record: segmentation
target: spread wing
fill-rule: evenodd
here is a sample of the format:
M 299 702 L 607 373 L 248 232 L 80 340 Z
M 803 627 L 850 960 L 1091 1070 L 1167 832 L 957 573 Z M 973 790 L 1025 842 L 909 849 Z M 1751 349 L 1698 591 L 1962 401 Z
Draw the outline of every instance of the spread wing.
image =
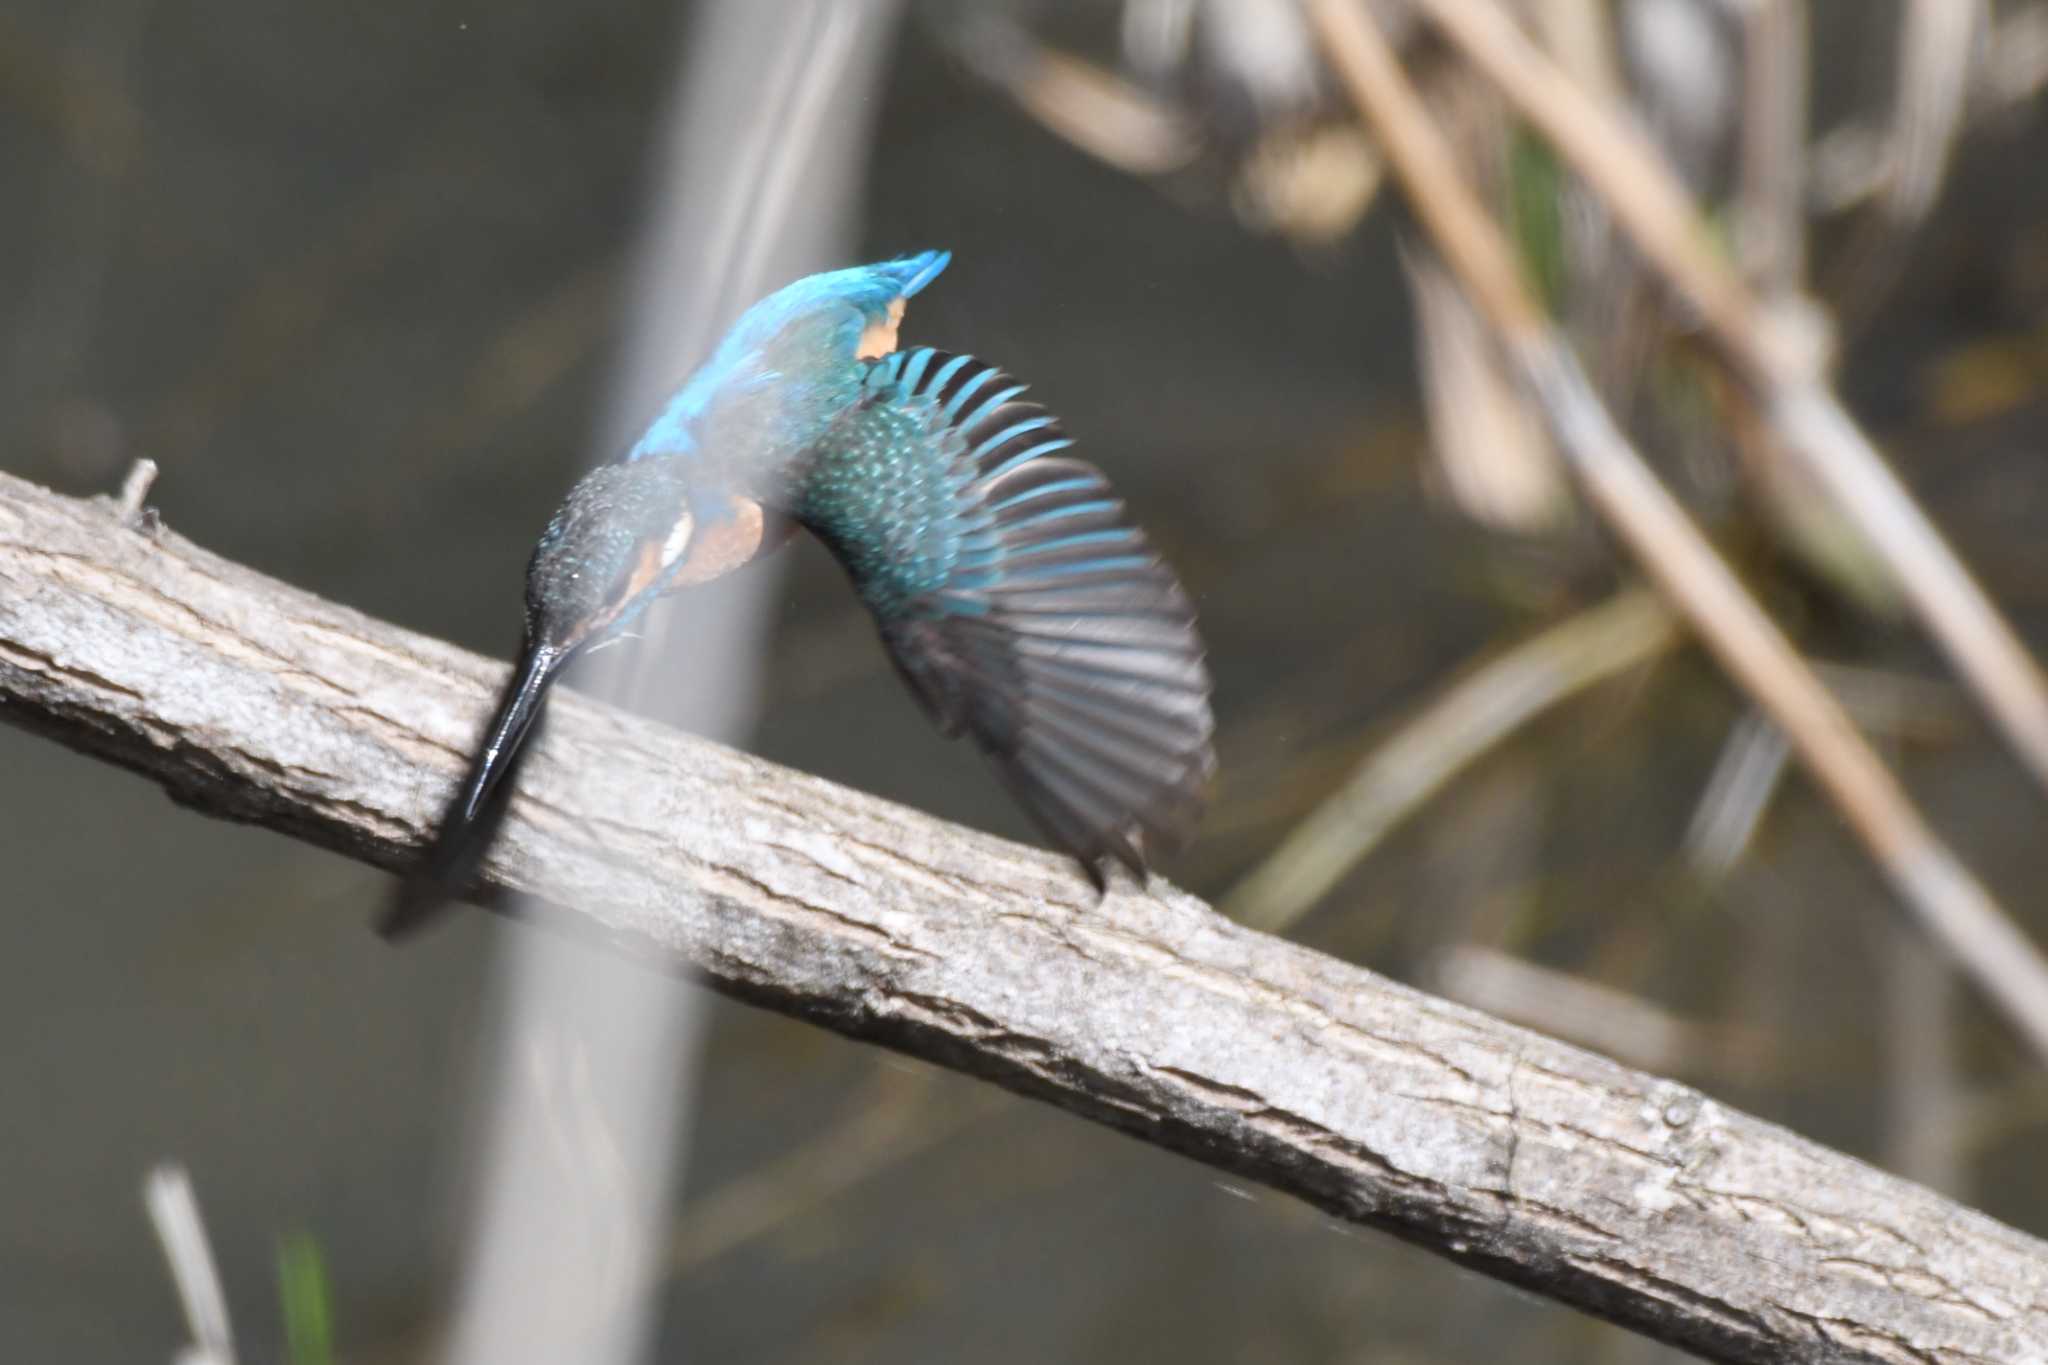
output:
M 902 676 L 945 734 L 970 734 L 1041 829 L 1081 860 L 1098 882 L 1109 857 L 1143 876 L 1149 853 L 1182 845 L 1196 824 L 1214 766 L 1208 678 L 1191 605 L 1170 569 L 1154 553 L 1099 470 L 1073 456 L 1056 420 L 1004 373 L 973 359 L 923 348 L 884 357 L 869 368 L 863 401 L 836 424 L 809 472 L 797 515 L 845 564 Z

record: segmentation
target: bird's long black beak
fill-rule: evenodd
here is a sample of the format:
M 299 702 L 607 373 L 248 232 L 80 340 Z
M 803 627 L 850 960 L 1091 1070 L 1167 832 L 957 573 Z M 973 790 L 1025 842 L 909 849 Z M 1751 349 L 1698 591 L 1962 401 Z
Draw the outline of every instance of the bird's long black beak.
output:
M 574 651 L 553 646 L 528 646 L 507 685 L 485 740 L 442 820 L 436 839 L 428 854 L 402 884 L 391 905 L 378 922 L 378 932 L 388 940 L 404 937 L 435 917 L 470 881 L 504 818 L 515 783 L 513 779 L 532 745 L 548 687 Z

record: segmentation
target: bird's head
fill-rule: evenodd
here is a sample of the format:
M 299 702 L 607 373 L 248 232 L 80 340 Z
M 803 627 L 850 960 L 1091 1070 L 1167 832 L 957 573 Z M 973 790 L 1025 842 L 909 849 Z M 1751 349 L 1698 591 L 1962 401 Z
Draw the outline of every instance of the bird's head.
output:
M 529 645 L 561 662 L 621 631 L 655 597 L 673 585 L 677 571 L 687 565 L 697 534 L 682 470 L 675 459 L 654 458 L 600 466 L 577 481 L 538 541 L 527 571 L 526 622 Z

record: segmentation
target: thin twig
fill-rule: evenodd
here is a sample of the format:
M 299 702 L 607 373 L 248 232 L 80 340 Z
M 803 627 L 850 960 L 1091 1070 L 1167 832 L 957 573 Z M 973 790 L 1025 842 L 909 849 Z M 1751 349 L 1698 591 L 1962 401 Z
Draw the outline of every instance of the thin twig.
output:
M 1117 73 L 1044 44 L 1005 10 L 989 6 L 962 6 L 938 28 L 942 36 L 977 75 L 1008 95 L 1024 112 L 1071 145 L 1126 173 L 1141 176 L 1161 176 L 1185 167 L 1203 150 L 1192 121 L 1176 108 Z
M 2032 102 L 2048 84 L 2048 4 L 2028 3 L 1997 5 L 1979 61 L 1972 62 L 1963 112 L 1966 127 L 2008 117 L 2016 107 Z M 1834 128 L 1818 140 L 1810 153 L 1814 171 L 1807 195 L 1815 213 L 1843 214 L 1896 191 L 1894 132 L 1901 126 L 1896 101 L 1907 94 L 1903 85 L 1894 93 L 1895 105 L 1888 125 L 1855 120 Z M 1908 51 L 1902 31 L 1900 56 L 1921 60 Z M 1959 0 L 1955 10 L 1980 0 Z
M 1350 0 L 1311 0 L 1311 9 L 1336 65 L 1407 187 L 1411 202 L 1497 329 L 1590 499 L 1736 680 L 1772 715 L 1901 897 L 2043 1059 L 2048 1059 L 2048 963 L 1929 827 L 1844 712 L 1616 427 L 1570 352 L 1552 333 L 1517 274 L 1505 241 L 1457 175 L 1423 104 L 1370 19 Z
M 235 1358 L 230 1321 L 221 1282 L 188 1172 L 180 1164 L 164 1163 L 150 1169 L 143 1187 L 144 1205 L 171 1271 L 192 1340 L 177 1356 L 179 1365 L 234 1365 Z
M 1967 107 L 1970 76 L 1979 41 L 1989 27 L 1990 13 L 1986 0 L 1908 0 L 1899 33 L 1891 154 L 1891 172 L 1882 201 L 1883 213 L 1908 232 L 1930 213 L 1947 173 Z
M 1610 986 L 1479 945 L 1461 944 L 1446 953 L 1435 968 L 1435 980 L 1446 996 L 1635 1065 L 1662 1071 L 1679 1071 L 1694 1063 L 1706 1050 L 1697 1027 L 1649 1001 Z
M 1743 33 L 1745 110 L 1742 121 L 1736 221 L 1738 250 L 1746 278 L 1765 297 L 1794 294 L 1802 287 L 1806 271 L 1806 179 L 1808 24 L 1805 0 L 1740 0 Z
M 158 475 L 158 464 L 153 460 L 142 458 L 134 461 L 117 494 L 116 505 L 124 523 L 132 527 L 145 525 L 146 515 L 145 501 Z
M 1791 750 L 1781 731 L 1761 712 L 1752 708 L 1734 724 L 1699 802 L 1684 840 L 1687 859 L 1697 872 L 1712 880 L 1728 874 L 1746 851 L 1780 783 Z M 1932 742 L 1951 736 L 1966 714 L 1941 684 L 1864 667 L 1816 663 L 1815 672 L 1858 724 L 1893 742 Z
M 1903 249 L 1934 207 L 1965 120 L 1974 58 L 1990 20 L 1985 0 L 1906 0 L 1899 25 L 1891 119 L 1882 154 L 1883 171 L 1869 217 L 1845 254 L 1829 291 L 1850 326 L 1868 318 L 1896 274 Z
M 1224 896 L 1220 908 L 1242 923 L 1274 933 L 1290 927 L 1401 823 L 1483 754 L 1535 717 L 1589 687 L 1654 657 L 1675 639 L 1670 616 L 1654 595 L 1637 589 L 1574 616 L 1482 664 L 1423 707 L 1369 754 L 1345 783 L 1293 829 L 1279 848 Z
M 1401 261 L 1414 307 L 1418 364 L 1435 465 L 1445 491 L 1462 512 L 1486 526 L 1525 534 L 1556 530 L 1575 510 L 1568 477 L 1551 445 L 1543 423 L 1493 345 L 1490 331 L 1456 282 L 1426 247 L 1401 250 Z
M 1777 791 L 1790 751 L 1782 731 L 1758 711 L 1748 711 L 1731 730 L 1688 827 L 1684 842 L 1687 860 L 1698 873 L 1712 880 L 1726 876 L 1746 852 L 1773 795 Z
M 1930 744 L 1952 740 L 1972 727 L 1975 713 L 1964 696 L 1949 680 L 1923 677 L 1871 666 L 1815 661 L 1815 671 L 1860 725 L 1892 740 Z
M 1562 75 L 1492 0 L 1417 0 L 1429 17 L 1547 138 L 1602 199 L 1645 256 L 1694 310 L 1711 341 L 1754 395 L 1762 416 L 1873 546 L 1882 553 L 1923 624 L 1967 680 L 2036 780 L 2048 787 L 2048 689 L 2038 665 L 1885 461 L 1819 378 L 1825 347 L 1817 346 L 1805 311 L 1769 313 L 1759 306 L 1714 248 L 1677 179 L 1631 127 Z M 1468 278 L 1467 283 L 1494 294 L 1500 283 Z M 1472 254 L 1446 246 L 1447 253 L 1464 260 Z
M 1000 1097 L 984 1090 L 945 1106 L 927 1102 L 934 1078 L 921 1070 L 906 1073 L 903 1062 L 891 1062 L 882 1071 L 870 1097 L 857 1113 L 831 1126 L 777 1160 L 765 1164 L 685 1204 L 671 1235 L 665 1269 L 679 1278 L 914 1157 L 927 1153 L 999 1110 Z

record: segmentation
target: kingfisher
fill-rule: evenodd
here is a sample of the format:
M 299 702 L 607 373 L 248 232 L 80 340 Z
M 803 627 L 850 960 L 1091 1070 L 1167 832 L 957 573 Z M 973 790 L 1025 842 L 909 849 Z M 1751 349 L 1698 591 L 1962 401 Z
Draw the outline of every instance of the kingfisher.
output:
M 1116 865 L 1144 881 L 1153 855 L 1181 846 L 1193 831 L 1214 769 L 1209 678 L 1190 600 L 1097 468 L 1075 456 L 1059 422 L 1004 371 L 964 354 L 897 346 L 906 304 L 947 267 L 950 252 L 931 251 L 800 279 L 751 306 L 621 458 L 593 469 L 572 487 L 538 540 L 526 574 L 523 642 L 509 681 L 426 858 L 406 881 L 378 927 L 392 938 L 427 921 L 471 880 L 501 821 L 552 684 L 572 659 L 620 636 L 661 595 L 723 576 L 781 546 L 801 527 L 819 539 L 846 571 L 903 683 L 946 736 L 969 735 L 1043 834 L 1074 857 L 1099 891 Z

